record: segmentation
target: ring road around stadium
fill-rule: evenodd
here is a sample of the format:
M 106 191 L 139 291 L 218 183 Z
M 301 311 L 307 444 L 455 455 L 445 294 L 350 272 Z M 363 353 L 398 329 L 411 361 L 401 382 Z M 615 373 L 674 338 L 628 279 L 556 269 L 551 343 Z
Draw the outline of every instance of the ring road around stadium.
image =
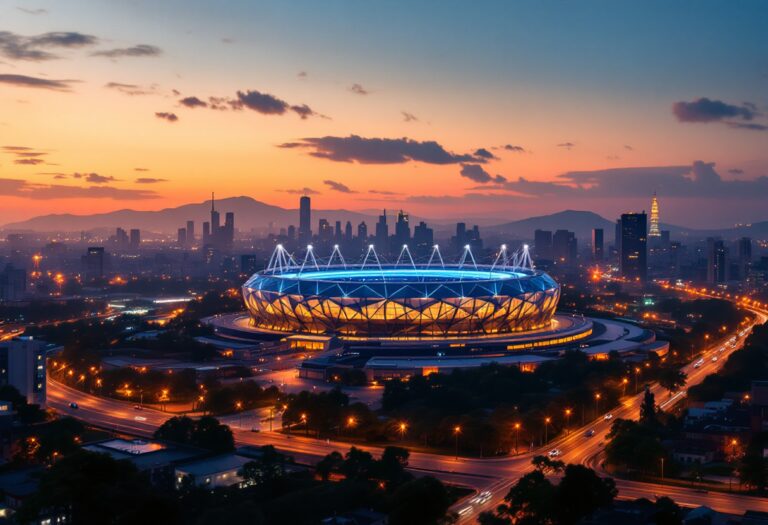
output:
M 571 349 L 578 349 L 599 360 L 615 352 L 642 360 L 652 353 L 662 357 L 668 350 L 668 344 L 656 341 L 654 332 L 622 321 L 585 318 L 579 315 L 556 313 L 561 288 L 547 273 L 534 269 L 526 250 L 508 257 L 503 246 L 493 265 L 477 265 L 467 248 L 459 264 L 446 264 L 432 256 L 428 264 L 415 264 L 406 248 L 396 264 L 381 264 L 376 256 L 359 264 L 346 264 L 340 254 L 321 265 L 309 248 L 302 264 L 298 264 L 278 248 L 266 269 L 251 276 L 241 288 L 248 313 L 216 316 L 207 320 L 220 338 L 258 343 L 264 346 L 318 351 L 317 355 L 302 364 L 303 376 L 325 378 L 340 366 L 362 367 L 372 380 L 450 368 L 466 368 L 496 362 L 530 369 Z

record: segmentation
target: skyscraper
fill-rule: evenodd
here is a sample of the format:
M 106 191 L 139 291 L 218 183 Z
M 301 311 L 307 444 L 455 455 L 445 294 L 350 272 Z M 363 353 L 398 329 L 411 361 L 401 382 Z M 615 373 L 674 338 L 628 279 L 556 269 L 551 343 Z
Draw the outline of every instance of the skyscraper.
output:
M 429 228 L 425 222 L 421 221 L 414 229 L 413 242 L 415 250 L 421 253 L 428 253 L 434 244 L 434 234 L 433 229 Z
M 707 238 L 707 282 L 713 284 L 724 283 L 727 279 L 727 249 L 724 242 L 721 239 Z
M 646 212 L 640 213 L 630 213 L 622 214 L 620 220 L 620 247 L 619 258 L 621 275 L 628 279 L 644 281 L 647 279 L 647 217 Z
M 398 214 L 395 229 L 395 242 L 397 248 L 409 242 L 411 235 L 409 223 L 409 215 L 402 210 L 400 210 Z
M 309 196 L 303 196 L 300 198 L 299 223 L 298 237 L 300 242 L 306 242 L 310 241 L 312 236 L 311 227 L 311 200 Z
M 389 235 L 386 214 L 386 210 L 383 210 L 383 214 L 379 216 L 379 219 L 376 225 L 375 234 L 375 243 L 379 246 L 379 250 L 386 250 L 388 247 L 388 239 Z
M 141 235 L 139 229 L 130 229 L 130 250 L 136 251 L 139 249 L 141 241 Z
M 345 225 L 344 237 L 344 241 L 348 243 L 348 242 L 352 241 L 353 237 L 353 229 L 352 225 L 350 221 L 347 221 Z
M 220 228 L 220 216 L 219 212 L 215 210 L 215 205 L 214 194 L 212 193 L 210 218 L 211 217 L 210 225 L 211 229 L 211 236 L 216 237 Z
M 648 237 L 661 237 L 661 233 L 659 225 L 659 209 L 658 200 L 655 191 L 652 198 L 650 218 L 650 228 L 648 233 Z
M 592 253 L 594 261 L 602 261 L 604 257 L 604 230 L 601 228 L 596 228 L 592 230 Z
M 186 234 L 187 242 L 190 246 L 195 244 L 195 230 L 194 221 L 188 220 L 186 223 Z
M 86 255 L 82 257 L 85 268 L 86 280 L 100 279 L 104 276 L 105 262 L 105 251 L 103 247 L 88 247 Z
M 186 246 L 187 242 L 187 232 L 185 228 L 178 228 L 177 233 L 177 244 L 182 248 Z
M 552 238 L 552 251 L 555 262 L 562 265 L 575 265 L 577 258 L 577 241 L 574 232 L 566 230 L 556 230 Z
M 534 233 L 534 253 L 536 258 L 542 260 L 553 261 L 553 256 L 552 245 L 553 243 L 551 231 L 537 229 Z
M 357 231 L 357 235 L 360 242 L 366 242 L 368 237 L 368 232 L 366 223 L 363 220 L 358 226 Z
M 46 400 L 46 356 L 47 344 L 32 337 L 18 337 L 0 344 L 0 367 L 4 372 L 1 382 L 13 386 L 30 403 L 45 406 Z

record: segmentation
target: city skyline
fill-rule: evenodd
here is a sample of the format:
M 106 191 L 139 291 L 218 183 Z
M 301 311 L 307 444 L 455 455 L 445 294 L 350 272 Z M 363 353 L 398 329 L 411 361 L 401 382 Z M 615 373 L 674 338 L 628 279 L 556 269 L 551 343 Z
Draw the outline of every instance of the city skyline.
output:
M 223 11 L 199 2 L 180 4 L 81 5 L 40 2 L 35 9 L 0 3 L 5 24 L 0 35 L 0 99 L 3 103 L 0 184 L 7 223 L 47 213 L 102 212 L 124 208 L 154 210 L 203 200 L 213 188 L 221 198 L 247 194 L 261 201 L 292 208 L 297 194 L 311 194 L 318 208 L 403 209 L 415 216 L 435 218 L 496 217 L 511 220 L 569 209 L 593 210 L 608 218 L 648 208 L 649 195 L 655 190 L 664 204 L 664 222 L 693 227 L 722 227 L 767 219 L 760 197 L 768 189 L 764 87 L 767 38 L 760 26 L 766 7 L 756 2 L 733 7 L 716 2 L 697 4 L 697 27 L 686 25 L 692 4 L 656 4 L 654 9 L 621 5 L 599 10 L 552 3 L 511 5 L 487 4 L 469 11 L 457 5 L 441 7 L 395 5 L 385 11 L 363 6 L 295 4 L 285 10 L 236 2 Z M 717 33 L 731 35 L 726 43 L 709 37 Z M 277 28 L 293 27 L 291 37 Z M 449 35 L 465 31 L 457 41 Z

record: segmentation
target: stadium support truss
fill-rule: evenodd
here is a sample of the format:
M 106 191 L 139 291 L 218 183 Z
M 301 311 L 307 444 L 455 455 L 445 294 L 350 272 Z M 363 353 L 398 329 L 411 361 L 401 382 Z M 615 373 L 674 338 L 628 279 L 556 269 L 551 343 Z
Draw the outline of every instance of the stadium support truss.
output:
M 266 330 L 292 333 L 337 335 L 345 337 L 396 338 L 411 337 L 480 336 L 532 330 L 550 326 L 560 295 L 560 287 L 549 275 L 534 268 L 526 246 L 511 255 L 503 245 L 493 264 L 477 264 L 468 245 L 458 263 L 446 265 L 436 245 L 427 263 L 416 264 L 405 245 L 395 264 L 382 263 L 371 245 L 361 263 L 348 264 L 336 245 L 329 260 L 320 263 L 309 245 L 300 264 L 279 245 L 276 249 L 266 269 L 253 275 L 243 286 L 243 297 L 255 327 Z

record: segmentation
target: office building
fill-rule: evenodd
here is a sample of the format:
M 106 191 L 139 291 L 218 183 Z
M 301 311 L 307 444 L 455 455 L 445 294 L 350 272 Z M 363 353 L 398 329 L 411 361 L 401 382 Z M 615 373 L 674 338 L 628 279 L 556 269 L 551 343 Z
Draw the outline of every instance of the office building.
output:
M 318 223 L 318 239 L 325 241 L 331 241 L 334 236 L 334 230 L 327 219 L 321 218 Z
M 598 262 L 603 260 L 604 256 L 604 230 L 601 228 L 596 228 L 592 230 L 592 256 L 594 261 Z
M 726 282 L 728 278 L 727 265 L 727 249 L 723 240 L 712 238 L 707 239 L 707 282 L 711 284 L 717 284 Z
M 194 221 L 188 220 L 186 223 L 186 236 L 187 242 L 190 246 L 194 245 L 196 239 L 195 236 L 195 228 Z
M 0 383 L 13 386 L 21 395 L 25 397 L 28 403 L 44 406 L 46 401 L 46 352 L 54 346 L 31 337 L 18 337 L 8 341 L 0 343 Z
M 177 242 L 178 246 L 183 247 L 185 247 L 187 243 L 186 228 L 178 228 L 177 233 Z
M 387 223 L 386 210 L 383 210 L 383 213 L 379 217 L 378 221 L 376 225 L 375 234 L 375 243 L 379 246 L 379 250 L 387 250 L 389 242 L 389 232 Z
M 421 221 L 414 229 L 413 241 L 414 249 L 420 253 L 428 253 L 434 244 L 434 234 L 433 229 L 429 228 L 425 222 Z
M 300 242 L 310 242 L 312 237 L 311 224 L 311 200 L 309 196 L 302 196 L 300 200 L 299 221 L 298 238 Z
M 399 251 L 401 246 L 410 242 L 411 235 L 409 221 L 409 215 L 402 210 L 400 210 L 397 216 L 397 220 L 395 226 L 395 231 L 394 242 L 396 250 L 393 251 Z
M 353 230 L 352 225 L 350 221 L 347 221 L 345 225 L 344 237 L 344 241 L 348 243 L 348 242 L 352 241 L 353 237 Z
M 357 231 L 357 235 L 358 239 L 362 242 L 366 242 L 368 238 L 368 232 L 366 223 L 363 220 L 358 226 Z
M 538 228 L 534 233 L 534 253 L 536 258 L 540 260 L 552 261 L 553 259 L 552 242 L 553 244 L 552 233 L 551 231 L 539 230 Z
M 86 253 L 83 257 L 83 263 L 86 279 L 89 281 L 103 278 L 105 274 L 105 258 L 106 256 L 104 247 L 88 247 Z
M 577 258 L 577 241 L 574 232 L 566 230 L 556 230 L 552 238 L 552 252 L 554 261 L 560 265 L 572 266 L 576 264 Z
M 21 300 L 26 295 L 26 289 L 27 275 L 25 270 L 21 268 L 17 268 L 12 264 L 7 264 L 0 274 L 0 301 L 12 301 Z
M 623 278 L 645 282 L 647 278 L 647 217 L 646 212 L 641 213 L 630 213 L 622 214 L 619 220 L 620 230 L 619 242 L 620 248 L 619 254 L 620 272 Z
M 133 251 L 138 251 L 140 247 L 141 239 L 141 234 L 139 229 L 130 229 L 130 249 Z

